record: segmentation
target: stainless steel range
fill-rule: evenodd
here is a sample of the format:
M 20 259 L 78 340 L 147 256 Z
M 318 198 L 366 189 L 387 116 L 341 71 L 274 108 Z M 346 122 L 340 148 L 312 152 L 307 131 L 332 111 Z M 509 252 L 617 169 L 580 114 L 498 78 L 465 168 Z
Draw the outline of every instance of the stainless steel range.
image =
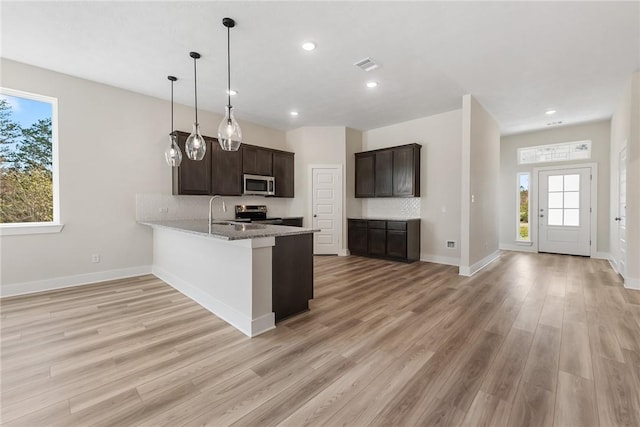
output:
M 236 221 L 251 222 L 265 224 L 283 224 L 283 219 L 281 218 L 268 217 L 267 205 L 235 205 L 235 217 Z

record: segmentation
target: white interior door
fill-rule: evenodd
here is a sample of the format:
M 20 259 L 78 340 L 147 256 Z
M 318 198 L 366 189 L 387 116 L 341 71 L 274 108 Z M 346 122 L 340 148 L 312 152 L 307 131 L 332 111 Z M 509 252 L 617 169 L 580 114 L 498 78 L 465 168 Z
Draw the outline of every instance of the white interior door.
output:
M 575 255 L 590 256 L 591 206 L 590 202 L 591 190 L 591 167 L 551 170 L 540 171 L 538 175 L 538 251 L 545 252 Z
M 626 254 L 627 250 L 626 235 L 626 197 L 627 185 L 626 178 L 627 152 L 626 147 L 620 151 L 619 156 L 618 171 L 619 169 L 618 182 L 618 213 L 615 219 L 618 224 L 618 247 L 616 263 L 618 267 L 618 271 L 621 276 L 625 277 L 626 271 Z
M 314 254 L 320 255 L 339 254 L 341 247 L 342 223 L 342 175 L 340 166 L 334 167 L 312 167 L 312 224 L 313 228 L 321 230 L 314 234 Z

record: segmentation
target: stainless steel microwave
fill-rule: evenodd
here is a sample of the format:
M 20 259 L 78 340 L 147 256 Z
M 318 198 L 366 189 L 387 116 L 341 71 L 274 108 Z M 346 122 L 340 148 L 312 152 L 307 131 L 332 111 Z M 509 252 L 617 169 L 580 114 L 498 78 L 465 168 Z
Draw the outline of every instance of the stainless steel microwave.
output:
M 264 176 L 256 175 L 244 174 L 243 185 L 243 194 L 248 195 L 275 195 L 275 178 L 271 176 Z

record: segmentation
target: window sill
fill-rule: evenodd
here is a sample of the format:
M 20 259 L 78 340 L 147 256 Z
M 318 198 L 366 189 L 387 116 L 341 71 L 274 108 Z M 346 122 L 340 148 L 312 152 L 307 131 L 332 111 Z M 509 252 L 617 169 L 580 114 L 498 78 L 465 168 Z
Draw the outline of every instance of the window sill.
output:
M 0 236 L 20 235 L 41 234 L 45 234 L 58 233 L 62 231 L 64 224 L 50 223 L 18 223 L 14 224 L 0 224 Z
M 531 241 L 516 241 L 516 244 L 522 246 L 532 246 L 533 242 Z

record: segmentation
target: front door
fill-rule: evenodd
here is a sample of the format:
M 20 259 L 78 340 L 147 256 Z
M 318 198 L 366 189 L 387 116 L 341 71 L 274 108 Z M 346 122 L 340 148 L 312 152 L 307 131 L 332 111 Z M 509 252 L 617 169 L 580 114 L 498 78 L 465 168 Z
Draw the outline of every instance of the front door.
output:
M 591 167 L 540 171 L 538 175 L 538 248 L 539 252 L 545 252 L 575 255 L 590 256 L 590 234 L 591 206 L 590 202 L 591 186 Z
M 342 175 L 340 166 L 332 167 L 314 167 L 312 169 L 312 227 L 321 231 L 314 233 L 314 254 L 320 255 L 339 254 L 341 247 L 342 223 Z

